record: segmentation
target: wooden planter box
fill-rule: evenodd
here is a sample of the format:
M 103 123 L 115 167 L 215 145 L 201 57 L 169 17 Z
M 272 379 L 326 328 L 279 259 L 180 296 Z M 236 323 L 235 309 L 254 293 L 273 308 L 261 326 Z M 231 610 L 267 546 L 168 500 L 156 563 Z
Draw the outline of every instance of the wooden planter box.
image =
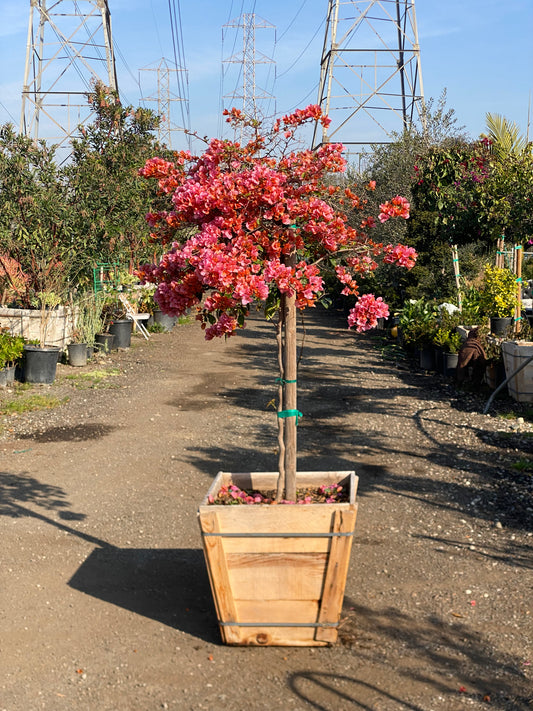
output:
M 358 479 L 353 472 L 333 472 L 302 472 L 297 475 L 297 488 L 302 488 L 324 484 L 340 483 L 349 489 L 350 499 L 347 503 L 279 505 L 208 505 L 208 496 L 216 497 L 221 486 L 232 483 L 242 489 L 275 490 L 277 473 L 237 474 L 219 472 L 198 512 L 205 556 L 223 643 L 235 645 L 322 646 L 335 644 L 343 600 L 357 510 L 356 493 Z
M 524 363 L 527 358 L 533 356 L 533 342 L 525 341 L 502 341 L 502 352 L 506 376 L 508 377 L 518 368 Z M 533 402 L 533 361 L 531 361 L 514 377 L 508 383 L 508 389 L 509 393 L 514 400 L 518 402 Z

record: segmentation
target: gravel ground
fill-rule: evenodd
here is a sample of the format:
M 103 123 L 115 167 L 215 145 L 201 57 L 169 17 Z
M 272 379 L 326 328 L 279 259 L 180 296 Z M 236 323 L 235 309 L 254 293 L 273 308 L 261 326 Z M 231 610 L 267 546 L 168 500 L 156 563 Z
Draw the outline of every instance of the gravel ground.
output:
M 154 334 L 148 343 L 136 336 L 132 348 L 80 369 L 61 365 L 54 385 L 2 391 L 0 402 L 40 395 L 69 400 L 56 408 L 0 418 L 0 532 L 2 547 L 0 574 L 0 711 L 107 711 L 289 709 L 400 711 L 517 710 L 533 709 L 533 631 L 531 594 L 533 582 L 533 476 L 518 466 L 532 460 L 533 431 L 524 408 L 503 397 L 489 416 L 480 414 L 488 394 L 458 393 L 452 381 L 410 369 L 373 338 L 348 333 L 339 314 L 316 312 L 306 316 L 305 343 L 299 374 L 299 467 L 303 470 L 355 470 L 359 477 L 359 512 L 338 646 L 330 648 L 232 648 L 221 645 L 200 545 L 195 509 L 217 471 L 273 470 L 276 466 L 273 400 L 276 394 L 276 365 L 271 326 L 252 318 L 249 329 L 225 342 L 205 342 L 196 323 L 179 326 L 170 334 Z M 509 411 L 524 420 L 501 417 Z

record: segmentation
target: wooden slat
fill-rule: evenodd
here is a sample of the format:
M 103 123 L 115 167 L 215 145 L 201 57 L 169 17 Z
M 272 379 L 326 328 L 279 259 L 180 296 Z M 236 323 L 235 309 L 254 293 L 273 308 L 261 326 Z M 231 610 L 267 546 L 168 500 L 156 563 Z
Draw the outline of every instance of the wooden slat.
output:
M 352 537 L 334 537 L 332 541 L 318 621 L 319 622 L 335 623 L 339 621 L 343 598 L 350 556 Z M 356 517 L 356 511 L 336 511 L 333 528 L 334 532 L 346 532 L 353 531 Z M 337 628 L 318 628 L 316 635 L 317 640 L 327 642 L 331 644 L 337 640 Z
M 330 532 L 333 513 L 340 508 L 349 511 L 355 505 L 345 504 L 316 504 L 318 505 L 266 506 L 211 506 L 210 510 L 216 509 L 221 532 L 246 534 L 250 534 L 252 539 L 256 533 L 266 534 L 270 533 L 281 534 L 287 534 L 287 537 L 300 533 L 308 534 L 319 533 L 326 534 Z
M 317 600 L 304 601 L 298 600 L 261 601 L 257 600 L 235 600 L 239 616 L 242 620 L 274 623 L 278 622 L 282 623 L 291 622 L 297 623 L 316 622 L 319 605 Z M 306 627 L 267 627 L 259 624 L 255 627 L 242 627 L 240 633 L 241 644 L 256 646 L 276 645 L 281 646 L 325 646 L 325 642 L 314 639 L 316 628 L 312 626 Z
M 239 621 L 233 599 L 232 590 L 230 585 L 223 542 L 220 537 L 204 538 L 204 552 L 206 559 L 210 582 L 217 612 L 218 621 Z M 210 513 L 200 515 L 200 524 L 203 531 L 218 532 L 219 528 L 217 513 L 213 506 Z M 224 641 L 229 644 L 237 644 L 241 642 L 239 628 L 221 626 L 220 630 Z
M 318 640 L 314 637 L 315 628 L 288 627 L 272 628 L 252 628 L 244 628 L 241 634 L 241 645 L 254 646 L 280 646 L 303 647 L 318 647 L 329 646 L 329 643 Z
M 315 623 L 319 612 L 319 599 L 303 600 L 259 600 L 235 599 L 235 605 L 238 611 L 239 619 L 251 622 L 267 622 L 272 623 L 276 622 L 285 623 L 289 622 L 300 623 L 308 622 Z
M 227 571 L 234 599 L 247 599 L 270 600 L 282 599 L 295 600 L 311 600 L 320 598 L 323 584 L 327 558 L 324 554 L 302 554 L 292 555 L 259 553 L 261 554 L 227 555 Z
M 309 553 L 324 554 L 329 551 L 330 543 L 330 538 L 254 538 L 249 537 L 245 538 L 224 538 L 224 547 L 227 554 L 238 553 L 282 553 L 286 554 L 297 553 Z

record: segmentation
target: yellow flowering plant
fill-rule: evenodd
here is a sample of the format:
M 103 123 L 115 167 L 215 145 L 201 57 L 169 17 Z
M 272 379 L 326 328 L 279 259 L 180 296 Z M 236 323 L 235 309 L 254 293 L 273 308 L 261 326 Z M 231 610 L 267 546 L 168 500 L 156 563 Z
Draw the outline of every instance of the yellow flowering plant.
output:
M 483 281 L 480 292 L 480 304 L 482 312 L 487 316 L 503 318 L 508 317 L 512 317 L 518 302 L 518 287 L 515 274 L 506 268 L 496 267 L 486 265 L 484 272 Z

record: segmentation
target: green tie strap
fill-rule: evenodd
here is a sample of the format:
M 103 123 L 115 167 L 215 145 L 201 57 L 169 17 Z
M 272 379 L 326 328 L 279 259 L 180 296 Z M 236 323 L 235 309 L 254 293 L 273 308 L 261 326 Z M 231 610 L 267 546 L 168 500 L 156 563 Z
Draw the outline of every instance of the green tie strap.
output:
M 300 417 L 304 417 L 300 411 L 296 410 L 285 410 L 277 413 L 278 418 L 283 418 L 296 417 L 296 425 L 298 425 L 298 421 Z

